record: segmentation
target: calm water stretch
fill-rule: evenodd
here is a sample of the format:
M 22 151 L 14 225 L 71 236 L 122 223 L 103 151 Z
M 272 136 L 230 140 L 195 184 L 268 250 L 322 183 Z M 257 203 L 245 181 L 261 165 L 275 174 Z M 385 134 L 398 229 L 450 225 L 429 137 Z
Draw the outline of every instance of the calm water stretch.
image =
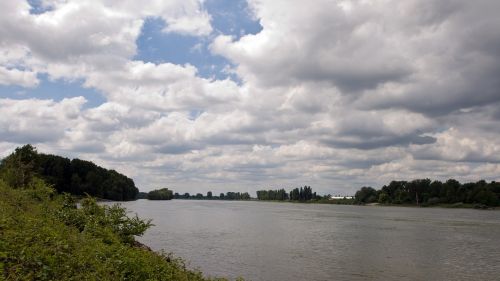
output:
M 152 218 L 155 225 L 139 240 L 155 250 L 165 250 L 190 261 L 190 267 L 196 267 L 207 275 L 233 278 L 239 276 L 249 280 L 291 281 L 296 280 L 500 280 L 500 212 L 462 209 L 378 207 L 231 201 L 201 201 L 189 200 L 155 201 L 140 200 L 121 204 L 142 218 Z

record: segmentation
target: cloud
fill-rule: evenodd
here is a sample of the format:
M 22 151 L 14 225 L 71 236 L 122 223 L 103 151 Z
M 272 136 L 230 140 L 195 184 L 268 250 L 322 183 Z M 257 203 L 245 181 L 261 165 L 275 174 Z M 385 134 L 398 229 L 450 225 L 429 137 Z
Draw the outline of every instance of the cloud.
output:
M 436 142 L 434 138 L 424 134 L 427 132 L 432 132 L 433 127 L 435 126 L 433 121 L 420 114 L 404 111 L 396 111 L 374 111 L 368 112 L 364 111 L 354 112 L 344 112 L 337 116 L 333 125 L 334 134 L 330 133 L 323 135 L 322 140 L 325 144 L 340 147 L 351 147 L 361 149 L 370 149 L 382 147 L 397 146 L 407 146 L 410 144 L 427 144 Z
M 100 1 L 87 0 L 83 1 L 45 1 L 41 4 L 45 8 L 43 12 L 38 14 L 30 13 L 31 6 L 25 1 L 12 1 L 0 4 L 0 8 L 5 16 L 0 19 L 0 46 L 9 50 L 22 45 L 30 62 L 24 65 L 35 72 L 46 72 L 53 78 L 76 79 L 85 78 L 96 70 L 108 71 L 125 66 L 126 61 L 134 56 L 137 51 L 136 41 L 146 18 L 157 17 L 166 22 L 166 31 L 196 36 L 207 35 L 211 33 L 210 16 L 203 10 L 202 3 L 196 0 L 184 1 L 150 1 L 146 6 L 133 1 Z M 22 86 L 35 84 L 26 84 L 27 79 L 21 80 L 12 80 Z M 25 77 L 31 74 L 25 72 Z
M 164 30 L 166 32 L 176 32 L 182 34 L 192 34 L 200 36 L 201 35 L 208 35 L 211 33 L 212 29 L 209 23 L 210 22 L 210 18 L 207 13 L 201 13 L 193 19 L 193 17 L 185 17 L 170 19 L 166 19 L 167 25 Z
M 406 83 L 390 83 L 367 92 L 359 102 L 367 107 L 400 107 L 433 115 L 441 115 L 472 106 L 483 106 L 493 102 L 497 102 L 500 97 L 499 86 L 499 80 L 495 78 L 500 71 L 500 58 L 498 50 L 500 46 L 500 33 L 494 26 L 500 24 L 499 19 L 493 15 L 492 10 L 500 8 L 499 4 L 494 1 L 478 1 L 474 3 L 466 1 L 443 1 L 424 4 L 420 1 L 410 1 L 413 15 L 405 19 L 401 19 L 404 26 L 417 22 L 420 29 L 416 31 L 415 26 L 410 30 L 416 32 L 407 43 L 408 52 L 415 62 L 415 71 Z
M 435 160 L 441 160 L 453 162 L 475 162 L 500 163 L 500 144 L 496 141 L 497 135 L 481 131 L 479 135 L 472 132 L 468 132 L 455 128 L 451 128 L 436 135 L 437 143 L 430 147 L 426 146 L 414 148 L 414 155 L 416 159 Z
M 466 1 L 442 1 L 431 3 L 420 1 L 382 1 L 378 2 L 360 1 L 349 2 L 348 9 L 336 2 L 326 1 L 312 5 L 308 3 L 281 3 L 277 1 L 250 1 L 264 29 L 256 35 L 248 35 L 236 40 L 222 34 L 214 40 L 211 48 L 214 53 L 225 56 L 235 63 L 239 74 L 245 80 L 271 87 L 279 85 L 294 85 L 310 81 L 322 81 L 330 83 L 346 95 L 356 94 L 362 96 L 356 105 L 365 109 L 398 107 L 429 114 L 443 114 L 472 105 L 484 105 L 499 99 L 499 80 L 495 78 L 500 71 L 499 42 L 500 34 L 495 27 L 500 23 L 493 11 L 498 8 L 497 2 L 484 0 L 473 3 Z M 311 12 L 303 13 L 306 9 Z
M 150 1 L 147 5 L 134 1 L 43 1 L 36 15 L 26 1 L 2 1 L 0 8 L 0 84 L 38 89 L 41 77 L 47 76 L 54 84 L 63 81 L 82 81 L 83 87 L 94 89 L 103 95 L 105 102 L 95 107 L 86 107 L 84 97 L 48 100 L 0 98 L 0 151 L 4 152 L 18 144 L 35 143 L 43 151 L 84 158 L 130 175 L 144 191 L 167 183 L 179 192 L 201 192 L 204 187 L 219 192 L 231 189 L 249 191 L 265 187 L 290 187 L 306 184 L 323 193 L 349 193 L 363 185 L 381 185 L 393 179 L 457 177 L 464 180 L 498 179 L 500 99 L 500 22 L 497 15 L 499 4 L 494 0 L 464 1 L 336 1 L 322 0 L 311 3 L 300 1 L 250 0 L 249 9 L 263 30 L 236 38 L 213 29 L 210 16 L 201 1 Z M 146 62 L 137 59 L 137 44 L 144 22 L 148 17 L 165 21 L 165 32 L 202 37 L 213 54 L 231 60 L 228 68 L 238 79 L 203 79 L 194 65 Z
M 376 11 L 372 11 L 363 4 L 357 4 L 349 14 L 335 1 L 322 1 L 313 5 L 303 2 L 290 3 L 277 1 L 250 1 L 263 28 L 259 34 L 247 35 L 235 41 L 229 36 L 221 35 L 216 38 L 211 48 L 214 53 L 225 56 L 238 65 L 238 73 L 248 81 L 255 81 L 267 86 L 272 86 L 309 81 L 319 81 L 328 82 L 345 91 L 350 92 L 373 88 L 388 81 L 400 81 L 412 73 L 412 62 L 407 60 L 404 53 L 392 43 L 393 38 L 384 33 L 384 27 Z
M 18 69 L 8 69 L 4 67 L 0 66 L 0 85 L 18 85 L 29 88 L 36 87 L 39 83 L 36 73 L 31 71 L 22 71 Z
M 125 63 L 119 68 L 108 71 L 96 71 L 90 74 L 85 82 L 85 86 L 99 89 L 107 96 L 108 100 L 158 111 L 202 109 L 208 106 L 215 106 L 222 103 L 228 104 L 238 99 L 238 86 L 230 80 L 212 81 L 198 77 L 196 68 L 190 65 L 177 65 L 169 63 L 156 64 L 139 61 L 130 61 Z
M 22 100 L 0 99 L 0 110 L 2 113 L 2 117 L 0 121 L 0 137 L 4 142 L 23 143 L 33 143 L 56 142 L 64 138 L 66 131 L 74 126 L 78 123 L 80 109 L 86 101 L 83 97 L 76 97 L 78 98 L 64 99 L 60 102 L 56 102 L 49 100 L 38 100 L 34 99 Z
M 149 1 L 147 6 L 136 1 L 121 1 L 112 1 L 110 6 L 114 9 L 121 10 L 137 17 L 160 17 L 166 23 L 165 32 L 173 32 L 186 35 L 201 36 L 209 35 L 212 31 L 211 20 L 211 16 L 203 8 L 203 1 L 195 0 L 182 1 L 174 0 L 165 1 L 161 0 Z

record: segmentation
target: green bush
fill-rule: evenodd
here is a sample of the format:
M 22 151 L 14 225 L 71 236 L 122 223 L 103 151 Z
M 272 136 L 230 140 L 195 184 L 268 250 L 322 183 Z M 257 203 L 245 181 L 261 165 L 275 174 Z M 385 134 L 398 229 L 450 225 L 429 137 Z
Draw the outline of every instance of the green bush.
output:
M 128 218 L 124 209 L 118 206 L 99 206 L 92 197 L 84 199 L 78 208 L 73 198 L 68 195 L 56 195 L 53 190 L 38 180 L 33 181 L 24 188 L 13 189 L 0 179 L 0 280 L 208 280 L 200 272 L 187 269 L 183 261 L 162 253 L 157 253 L 141 248 L 132 246 L 134 236 L 142 234 L 152 224 L 148 221 L 143 221 L 136 217 Z

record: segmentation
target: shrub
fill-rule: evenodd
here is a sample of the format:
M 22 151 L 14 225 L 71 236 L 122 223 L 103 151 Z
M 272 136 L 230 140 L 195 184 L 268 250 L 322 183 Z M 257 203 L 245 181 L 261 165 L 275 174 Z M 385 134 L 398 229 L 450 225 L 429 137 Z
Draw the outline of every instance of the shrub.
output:
M 99 206 L 93 198 L 85 198 L 78 208 L 74 199 L 68 195 L 54 195 L 53 190 L 40 181 L 28 184 L 28 188 L 13 189 L 0 179 L 0 280 L 202 280 L 206 280 L 200 272 L 187 269 L 183 261 L 166 254 L 154 252 L 130 245 L 135 235 L 140 235 L 152 224 L 148 221 L 143 221 L 136 217 L 128 218 L 124 209 L 118 206 Z

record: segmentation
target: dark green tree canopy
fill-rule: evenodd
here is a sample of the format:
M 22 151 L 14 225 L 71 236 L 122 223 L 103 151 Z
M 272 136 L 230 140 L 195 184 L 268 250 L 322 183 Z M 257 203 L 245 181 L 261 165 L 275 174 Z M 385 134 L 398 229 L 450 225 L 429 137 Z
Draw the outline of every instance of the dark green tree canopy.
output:
M 0 165 L 0 176 L 10 185 L 16 188 L 25 186 L 34 176 L 38 176 L 51 185 L 60 193 L 65 192 L 77 195 L 83 195 L 87 194 L 95 197 L 118 201 L 133 200 L 136 198 L 138 191 L 132 179 L 113 170 L 108 170 L 98 166 L 92 162 L 78 159 L 71 160 L 60 156 L 47 154 L 38 153 L 34 147 L 28 144 L 15 150 L 12 154 L 3 159 Z
M 167 188 L 163 188 L 155 190 L 149 192 L 147 196 L 147 199 L 152 200 L 170 200 L 174 198 L 173 192 Z
M 489 206 L 496 206 L 500 205 L 500 183 L 493 181 L 489 183 L 483 180 L 463 184 L 454 179 L 450 179 L 445 182 L 437 181 L 432 181 L 429 179 L 418 179 L 410 181 L 393 181 L 388 184 L 383 186 L 380 190 L 376 190 L 370 187 L 362 187 L 356 194 L 355 199 L 355 203 L 373 203 L 375 202 L 387 204 L 418 204 L 416 205 L 452 204 L 462 203 L 469 204 L 479 204 Z
M 257 191 L 257 200 L 271 200 L 284 201 L 288 200 L 295 201 L 308 201 L 312 200 L 319 199 L 315 192 L 313 193 L 311 186 L 303 186 L 305 187 L 296 188 L 292 189 L 289 194 L 283 188 L 275 190 L 261 190 Z
M 368 203 L 375 202 L 377 199 L 377 193 L 375 189 L 371 187 L 363 187 L 358 191 L 356 192 L 355 197 L 356 202 L 363 203 Z

